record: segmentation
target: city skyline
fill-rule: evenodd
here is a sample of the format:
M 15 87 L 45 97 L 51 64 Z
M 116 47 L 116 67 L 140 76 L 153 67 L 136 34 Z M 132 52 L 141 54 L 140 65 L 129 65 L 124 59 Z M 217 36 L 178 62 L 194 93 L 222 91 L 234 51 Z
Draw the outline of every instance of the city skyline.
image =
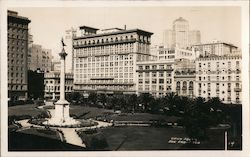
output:
M 231 43 L 241 48 L 241 12 L 240 7 L 228 7 L 222 6 L 224 7 L 105 7 L 107 8 L 102 7 L 96 8 L 92 7 L 78 8 L 8 8 L 11 10 L 18 11 L 20 16 L 28 17 L 31 21 L 29 28 L 34 38 L 34 44 L 40 44 L 47 48 L 52 50 L 52 54 L 57 60 L 60 49 L 60 40 L 65 35 L 65 31 L 70 28 L 85 25 L 101 29 L 117 27 L 122 28 L 126 25 L 127 29 L 131 29 L 138 28 L 155 33 L 152 36 L 152 46 L 157 44 L 158 45 L 163 43 L 163 32 L 167 29 L 172 29 L 172 25 L 174 20 L 180 17 L 182 17 L 189 22 L 190 29 L 200 30 L 201 34 L 201 42 L 203 43 L 217 40 Z M 82 16 L 87 14 L 88 12 L 88 16 Z M 133 16 L 129 15 L 133 14 Z M 55 28 L 57 29 L 50 29 Z

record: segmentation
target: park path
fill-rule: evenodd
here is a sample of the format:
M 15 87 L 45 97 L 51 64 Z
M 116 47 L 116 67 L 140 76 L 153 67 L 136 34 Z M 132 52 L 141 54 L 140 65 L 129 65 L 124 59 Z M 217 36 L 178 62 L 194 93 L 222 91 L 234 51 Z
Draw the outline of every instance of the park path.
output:
M 20 123 L 22 126 L 22 128 L 27 128 L 33 125 L 29 123 L 28 124 L 28 119 L 24 119 L 26 120 L 21 120 L 17 122 Z
M 108 127 L 113 125 L 110 123 L 100 121 L 92 120 L 98 123 L 98 125 L 89 127 L 75 128 L 68 128 L 52 127 L 50 128 L 57 129 L 58 129 L 62 131 L 65 139 L 67 143 L 83 147 L 86 147 L 82 140 L 79 136 L 76 131 L 81 130 L 85 130 L 97 128 Z M 18 121 L 16 121 L 22 125 L 22 128 L 19 129 L 19 131 L 30 128 L 32 126 L 40 128 L 44 128 L 44 126 L 41 126 L 28 123 L 28 119 L 23 120 Z
M 82 140 L 76 132 L 74 128 L 57 128 L 63 132 L 65 140 L 67 141 L 65 142 L 75 145 L 77 145 L 82 147 L 86 147 L 86 146 L 82 141 Z

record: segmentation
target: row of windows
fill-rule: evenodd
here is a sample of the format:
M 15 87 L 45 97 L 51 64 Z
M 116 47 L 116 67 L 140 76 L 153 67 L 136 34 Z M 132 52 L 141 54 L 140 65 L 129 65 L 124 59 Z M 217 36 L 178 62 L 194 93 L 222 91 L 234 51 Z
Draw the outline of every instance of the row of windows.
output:
M 24 75 L 24 73 L 17 73 L 19 72 L 15 73 L 11 72 L 11 73 L 8 72 L 8 77 L 9 75 L 10 74 L 10 77 L 23 77 Z
M 72 43 L 75 45 L 85 45 L 98 44 L 103 43 L 116 42 L 120 41 L 135 40 L 136 38 L 132 35 L 127 35 L 125 36 L 108 37 L 104 37 L 101 39 L 91 39 L 85 40 L 87 39 L 78 40 L 76 40 Z M 150 42 L 150 37 L 144 36 L 139 36 L 139 40 L 141 41 Z
M 158 73 L 158 77 L 164 77 L 164 72 L 147 72 L 143 73 L 139 72 L 138 75 L 139 78 L 146 77 L 150 77 L 150 73 L 151 73 L 151 77 L 157 77 L 157 73 Z M 171 73 L 166 73 L 167 77 L 171 77 L 172 76 Z M 144 77 L 143 75 L 144 73 Z
M 11 34 L 8 33 L 8 38 L 22 39 L 25 40 L 27 35 L 23 35 Z
M 23 59 L 24 58 L 24 54 L 12 53 L 8 53 L 8 57 L 16 58 L 20 58 Z
M 224 76 L 220 76 L 212 77 L 213 78 L 212 80 L 210 76 L 206 77 L 203 77 L 199 76 L 198 79 L 200 81 L 206 81 L 207 78 L 207 81 L 230 81 L 232 80 L 232 77 L 230 76 L 226 76 L 228 77 Z M 235 76 L 235 80 L 238 81 L 240 81 L 240 76 Z M 226 79 L 227 77 L 227 80 Z
M 204 67 L 208 66 L 206 67 L 209 68 L 211 67 L 211 63 L 209 61 L 206 65 L 206 63 L 201 64 L 203 63 L 199 63 L 199 68 Z M 225 62 L 216 62 L 216 67 L 218 68 L 221 66 L 219 65 L 224 66 L 225 66 Z M 231 67 L 231 63 L 233 62 L 229 61 L 228 60 L 227 65 L 229 69 Z M 236 67 L 239 67 L 240 63 L 239 61 L 234 62 L 236 63 Z
M 158 85 L 150 85 L 152 86 L 148 85 L 144 85 L 146 86 L 139 85 L 138 88 L 139 91 L 145 90 L 146 91 L 152 90 L 153 91 L 159 90 L 160 91 L 165 91 L 163 90 L 171 91 L 172 90 L 171 86 L 166 86 L 162 85 L 156 86 Z M 158 90 L 157 88 L 158 86 Z
M 47 85 L 48 83 L 53 84 L 53 83 L 56 84 L 60 84 L 60 80 L 49 80 L 51 81 L 47 80 L 45 82 Z M 73 81 L 71 80 L 69 81 L 65 80 L 65 84 L 73 84 Z
M 113 84 L 118 83 L 133 83 L 133 79 L 126 78 L 124 79 L 119 79 L 115 78 L 114 80 L 97 80 L 81 79 L 75 79 L 75 82 L 79 83 L 83 83 L 96 84 L 110 84 L 115 83 Z
M 133 59 L 133 55 L 113 55 L 109 56 L 104 56 L 96 57 L 96 56 L 85 58 L 76 58 L 75 62 L 77 63 L 75 64 L 84 63 L 88 62 L 89 63 L 87 64 L 91 64 L 89 62 L 93 62 L 105 61 L 109 62 L 107 61 L 124 61 L 131 60 Z
M 60 86 L 45 86 L 45 89 L 47 92 L 60 91 Z M 65 91 L 72 91 L 73 90 L 73 86 L 65 86 Z
M 133 87 L 126 85 L 78 85 L 74 87 L 76 88 L 74 89 L 79 90 L 83 90 L 90 89 L 95 90 L 99 89 L 112 90 L 132 90 L 133 88 Z
M 160 55 L 165 54 L 175 54 L 175 50 L 160 50 L 159 53 Z
M 107 67 L 111 66 L 109 67 L 118 66 L 133 66 L 134 64 L 134 62 L 132 61 L 121 61 L 117 62 L 104 62 L 90 63 L 81 64 L 83 63 L 78 64 L 75 64 L 75 67 L 77 68 L 81 68 L 96 67 Z
M 172 66 L 170 65 L 148 65 L 142 66 L 144 65 L 139 65 L 138 68 L 140 70 L 149 70 L 164 69 L 172 69 Z
M 8 44 L 12 46 L 12 45 L 19 46 L 19 45 L 23 46 L 26 44 L 24 43 L 28 43 L 27 42 L 19 40 L 13 39 L 8 38 Z
M 8 30 L 10 31 L 14 31 L 14 32 L 20 29 L 21 28 L 26 28 L 29 26 L 26 24 L 20 24 L 9 22 L 8 23 L 8 27 L 9 25 Z M 19 28 L 12 28 L 14 27 L 18 27 Z M 12 25 L 13 27 L 11 27 Z
M 188 82 L 184 81 L 182 83 L 182 87 L 187 87 L 187 84 L 189 84 L 189 87 L 193 87 L 193 83 L 194 85 L 193 81 Z M 181 83 L 182 82 L 178 81 L 176 83 L 176 87 L 180 87 Z
M 17 79 L 12 79 L 8 78 L 8 82 L 11 83 L 22 83 L 20 84 L 24 83 L 24 80 L 22 78 L 20 79 L 21 78 Z
M 84 73 L 80 74 L 75 74 L 75 78 L 79 79 L 84 78 L 99 77 L 107 77 L 122 78 L 129 78 L 133 77 L 133 73 L 113 73 L 97 74 L 87 74 Z
M 20 85 L 9 85 L 9 89 L 12 90 L 26 90 L 25 87 L 26 86 Z
M 165 83 L 165 79 L 151 79 L 151 84 L 155 84 L 159 83 L 160 84 L 164 84 Z M 144 79 L 139 79 L 138 82 L 140 84 L 144 84 L 142 83 L 146 84 L 150 84 L 150 79 L 146 79 L 142 80 Z M 171 84 L 172 83 L 172 79 L 167 79 L 166 82 L 167 84 Z
M 159 60 L 168 59 L 174 59 L 175 57 L 175 55 L 169 55 L 167 56 L 159 56 Z
M 224 84 L 226 83 L 216 83 L 216 90 L 219 90 L 221 84 L 223 87 L 226 85 L 229 87 L 227 88 L 231 88 L 231 85 L 234 83 L 230 83 Z M 235 83 L 235 87 L 238 88 L 240 88 L 240 83 Z M 199 89 L 202 88 L 202 83 L 199 83 L 198 85 Z M 212 87 L 211 86 L 211 83 L 207 83 L 208 88 Z M 206 86 L 206 83 L 204 83 L 203 86 Z
M 129 72 L 133 72 L 133 67 L 117 67 L 113 68 L 90 68 L 86 69 L 88 68 L 81 69 L 77 68 L 79 69 L 75 69 L 75 73 L 94 73 L 92 74 L 97 73 L 95 74 L 102 73 L 111 73 L 126 72 L 124 73 Z
M 115 46 L 111 47 L 110 45 L 110 48 L 106 46 L 104 47 L 105 46 L 100 46 L 99 49 L 95 49 L 97 48 L 99 47 L 93 48 L 76 49 L 75 48 L 75 52 L 77 56 L 93 56 L 104 55 L 119 54 L 126 53 L 130 53 L 134 52 L 134 48 L 132 44 L 130 45 L 126 44 L 126 46 L 120 46 L 122 47 Z

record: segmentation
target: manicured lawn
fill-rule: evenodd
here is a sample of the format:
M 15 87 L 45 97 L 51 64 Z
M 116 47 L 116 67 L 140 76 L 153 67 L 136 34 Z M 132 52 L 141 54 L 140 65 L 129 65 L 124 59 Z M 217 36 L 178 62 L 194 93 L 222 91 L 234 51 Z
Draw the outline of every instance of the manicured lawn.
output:
M 37 108 L 36 109 L 37 105 L 33 104 L 28 104 L 26 105 L 20 105 L 16 106 L 8 107 L 8 116 L 14 116 L 29 115 L 33 117 L 34 117 L 42 113 L 43 112 L 45 111 Z
M 30 134 L 26 134 L 18 132 L 9 132 L 8 143 L 8 150 L 11 151 L 69 151 L 76 150 L 80 151 L 85 150 L 84 148 L 76 146 L 66 143 L 64 143 L 59 140 L 38 136 Z
M 109 110 L 100 108 L 92 107 L 87 107 L 75 105 L 70 105 L 70 113 L 71 115 L 75 115 L 80 118 L 96 118 L 94 117 L 105 115 L 107 113 L 113 113 L 113 110 Z
M 160 128 L 154 127 L 112 127 L 108 128 L 105 128 L 98 131 L 98 133 L 90 134 L 86 134 L 81 137 L 85 138 L 89 141 L 96 136 L 106 137 L 105 138 L 108 144 L 106 148 L 100 150 L 122 150 L 120 151 L 131 150 L 135 151 L 138 150 L 185 150 L 189 149 L 194 150 L 224 150 L 224 135 L 222 130 L 209 130 L 208 132 L 210 139 L 206 141 L 201 141 L 200 145 L 185 145 L 180 143 L 172 144 L 167 142 L 172 138 L 170 137 L 186 138 L 187 136 L 183 128 L 168 128 L 164 127 Z
M 110 128 L 102 129 L 102 133 L 106 139 L 108 143 L 110 151 L 111 150 L 174 150 L 178 149 L 183 145 L 181 144 L 168 144 L 169 139 L 173 136 L 178 137 L 186 137 L 186 135 L 183 129 L 180 129 L 176 128 L 174 129 L 166 128 L 144 127 L 114 127 Z
M 37 128 L 30 128 L 32 129 L 28 129 L 20 131 L 22 133 L 34 135 L 45 137 L 53 139 L 60 140 L 60 136 L 58 132 L 54 130 L 48 130 Z

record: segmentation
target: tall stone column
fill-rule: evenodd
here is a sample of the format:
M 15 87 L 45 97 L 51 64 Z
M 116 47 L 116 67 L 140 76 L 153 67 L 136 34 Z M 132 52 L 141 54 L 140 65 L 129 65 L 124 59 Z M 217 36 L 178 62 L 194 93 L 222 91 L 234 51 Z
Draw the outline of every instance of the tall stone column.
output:
M 54 118 L 58 121 L 62 123 L 64 123 L 69 117 L 69 103 L 65 98 L 65 59 L 67 55 L 67 54 L 63 48 L 61 53 L 59 53 L 60 57 L 61 68 L 60 75 L 60 96 L 59 100 L 55 103 L 55 116 Z
M 65 59 L 67 55 L 64 48 L 65 45 L 62 39 L 62 47 L 63 45 L 62 51 L 60 54 L 59 52 L 61 65 L 60 74 L 60 96 L 59 100 L 55 103 L 55 107 L 54 114 L 53 113 L 51 119 L 49 119 L 47 124 L 53 125 L 64 126 L 79 124 L 80 122 L 70 117 L 69 112 L 69 104 L 70 104 L 65 98 Z

